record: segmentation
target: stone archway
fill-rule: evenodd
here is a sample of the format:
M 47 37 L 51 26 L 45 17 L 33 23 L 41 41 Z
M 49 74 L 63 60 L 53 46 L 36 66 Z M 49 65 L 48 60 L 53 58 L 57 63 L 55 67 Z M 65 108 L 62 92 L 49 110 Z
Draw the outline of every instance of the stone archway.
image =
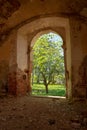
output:
M 15 70 L 18 74 L 19 75 L 23 75 L 18 77 L 20 77 L 19 79 L 20 79 L 19 81 L 17 76 L 16 77 L 17 84 L 16 91 L 18 90 L 19 93 L 21 93 L 21 85 L 26 94 L 26 91 L 31 91 L 31 87 L 30 85 L 26 87 L 25 87 L 24 83 L 28 84 L 28 78 L 30 81 L 31 66 L 30 55 L 31 57 L 30 53 L 32 48 L 31 43 L 31 41 L 37 39 L 35 38 L 39 36 L 45 31 L 50 31 L 50 30 L 55 32 L 61 36 L 63 38 L 64 42 L 63 47 L 65 51 L 65 56 L 66 76 L 67 95 L 68 98 L 71 98 L 72 94 L 71 79 L 71 50 L 70 37 L 70 33 L 69 20 L 67 18 L 53 17 L 47 17 L 43 18 L 39 18 L 33 21 L 31 21 L 25 25 L 18 29 L 17 34 L 17 39 L 16 48 L 15 53 L 16 51 L 16 57 L 15 62 L 17 66 L 16 66 Z M 20 83 L 21 81 L 22 79 L 24 82 L 22 84 Z M 26 88 L 25 91 L 24 88 L 24 87 Z M 21 71 L 16 71 L 19 70 Z M 19 74 L 20 73 L 22 74 Z

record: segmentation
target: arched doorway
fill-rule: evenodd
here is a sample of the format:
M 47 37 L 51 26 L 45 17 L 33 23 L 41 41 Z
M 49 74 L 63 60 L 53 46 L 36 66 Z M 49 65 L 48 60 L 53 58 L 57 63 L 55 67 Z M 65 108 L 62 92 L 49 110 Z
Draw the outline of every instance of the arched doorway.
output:
M 61 36 L 54 32 L 49 32 L 49 29 L 48 32 L 45 33 L 45 32 L 36 39 L 36 41 L 33 46 L 31 45 L 32 50 L 31 51 L 31 56 L 32 54 L 30 61 L 32 61 L 32 66 L 31 77 L 32 95 L 39 96 L 65 96 L 66 91 L 65 84 L 65 64 L 64 51 L 62 47 L 63 45 L 63 40 Z
M 70 39 L 70 35 L 69 20 L 67 18 L 51 17 L 47 17 L 43 18 L 37 19 L 33 21 L 31 21 L 19 29 L 17 35 L 17 62 L 18 68 L 19 68 L 24 71 L 26 68 L 28 71 L 28 80 L 29 78 L 28 85 L 28 90 L 30 93 L 31 89 L 31 80 L 32 64 L 32 57 L 31 59 L 32 55 L 31 53 L 33 45 L 38 37 L 48 32 L 55 32 L 60 35 L 63 39 L 63 46 L 64 52 L 65 64 L 66 72 L 65 70 L 66 80 L 66 97 L 70 98 L 72 97 L 72 93 L 71 78 L 71 50 Z M 23 56 L 24 58 L 24 59 L 20 57 Z

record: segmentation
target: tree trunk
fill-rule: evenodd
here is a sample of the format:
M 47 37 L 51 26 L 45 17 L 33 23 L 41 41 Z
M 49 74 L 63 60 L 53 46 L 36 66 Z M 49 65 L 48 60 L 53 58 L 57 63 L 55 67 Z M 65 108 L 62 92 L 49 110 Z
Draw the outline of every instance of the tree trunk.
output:
M 46 89 L 46 94 L 48 94 L 48 85 L 45 85 Z
M 43 73 L 42 71 L 43 80 L 46 90 L 46 94 L 48 94 L 48 84 L 50 83 L 47 83 L 47 80 L 44 74 Z
M 38 74 L 37 79 L 37 84 L 41 83 L 40 82 L 40 74 Z

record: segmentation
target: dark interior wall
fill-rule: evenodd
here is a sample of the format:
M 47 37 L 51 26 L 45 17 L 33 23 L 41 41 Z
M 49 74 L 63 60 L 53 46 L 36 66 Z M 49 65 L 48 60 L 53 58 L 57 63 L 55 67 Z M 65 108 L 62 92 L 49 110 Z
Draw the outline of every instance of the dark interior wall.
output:
M 73 87 L 72 92 L 74 97 L 78 97 L 83 98 L 87 96 L 86 90 L 87 88 L 87 83 L 86 85 L 87 79 L 86 75 L 87 75 L 86 69 L 87 63 L 86 64 L 87 57 L 86 59 L 87 53 L 87 34 L 86 29 L 87 31 L 87 25 L 82 21 L 78 19 L 71 19 L 70 24 L 71 24 L 70 28 L 71 34 L 71 44 L 72 48 L 71 46 L 72 60 L 72 89 Z

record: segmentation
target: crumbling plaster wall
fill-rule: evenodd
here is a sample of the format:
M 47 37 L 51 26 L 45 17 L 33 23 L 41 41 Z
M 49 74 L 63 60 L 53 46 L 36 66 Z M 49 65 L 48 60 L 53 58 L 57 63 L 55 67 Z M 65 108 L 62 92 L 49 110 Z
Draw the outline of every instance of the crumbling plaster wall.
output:
M 7 38 L 2 40 L 0 48 L 0 93 L 2 93 L 2 89 L 5 89 L 3 90 L 10 92 L 8 93 L 16 95 L 22 93 L 20 94 L 25 94 L 27 90 L 27 79 L 25 71 L 24 73 L 24 68 L 27 68 L 23 65 L 27 65 L 25 56 L 26 58 L 27 50 L 26 45 L 24 41 L 17 37 L 17 30 L 15 29 L 11 31 L 6 37 L 4 36 L 5 37 L 3 38 Z M 17 44 L 17 39 L 20 40 L 19 44 Z M 20 52 L 20 48 L 22 48 L 22 52 Z
M 87 73 L 86 70 L 87 70 L 86 67 L 87 69 L 87 64 L 86 62 L 87 58 L 85 58 L 87 55 L 87 24 L 83 23 L 85 22 L 78 19 L 70 19 L 70 25 L 71 39 L 72 51 L 71 49 L 72 57 L 72 91 L 73 97 L 86 98 L 87 98 L 87 75 L 86 77 Z M 86 74 L 84 74 L 85 72 Z
M 3 41 L 0 41 L 1 42 L 0 45 L 1 43 L 0 50 L 0 89 L 4 89 L 7 85 L 9 70 L 9 65 L 11 53 L 11 48 L 13 40 L 14 34 L 10 34 L 7 38 L 6 36 L 6 40 L 3 39 Z
M 18 56 L 17 54 L 17 60 L 18 68 L 22 68 L 20 69 L 23 70 L 23 71 L 28 68 L 27 63 L 28 65 L 27 58 L 27 54 L 28 46 L 27 37 L 25 36 L 20 35 L 22 34 L 18 34 L 17 39 L 17 52 Z
M 27 92 L 27 88 L 28 84 L 27 83 L 28 81 L 27 76 L 25 72 L 25 71 L 27 64 L 27 57 L 26 59 L 27 51 L 27 43 L 25 39 L 23 39 L 25 38 L 20 36 L 22 35 L 16 35 L 18 34 L 16 28 L 14 31 L 14 42 L 12 43 L 11 52 L 9 64 L 9 68 L 8 83 L 8 91 L 9 93 L 14 95 L 18 95 L 22 94 L 22 95 L 26 93 Z

